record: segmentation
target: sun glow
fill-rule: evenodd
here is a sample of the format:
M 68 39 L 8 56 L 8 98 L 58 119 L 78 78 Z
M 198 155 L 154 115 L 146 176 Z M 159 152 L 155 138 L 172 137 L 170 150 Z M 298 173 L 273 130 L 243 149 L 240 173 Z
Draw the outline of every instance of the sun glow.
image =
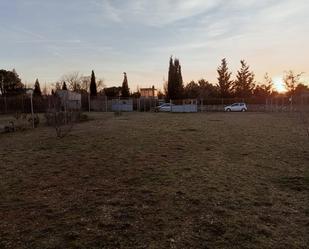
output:
M 273 79 L 274 85 L 274 90 L 275 90 L 280 93 L 283 93 L 287 91 L 284 83 L 281 77 L 276 77 Z

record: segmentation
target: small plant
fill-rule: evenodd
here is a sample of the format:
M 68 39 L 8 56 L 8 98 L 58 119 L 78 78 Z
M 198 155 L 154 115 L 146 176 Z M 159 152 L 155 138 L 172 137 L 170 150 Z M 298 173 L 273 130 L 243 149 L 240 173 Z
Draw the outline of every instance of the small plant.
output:
M 32 127 L 32 118 L 31 120 L 31 124 L 29 121 L 28 114 L 24 113 L 17 112 L 14 116 L 14 121 L 15 131 L 23 131 Z
M 33 118 L 33 121 L 32 118 L 31 114 L 28 120 L 28 121 L 31 127 L 34 123 L 34 128 L 37 128 L 40 122 L 40 119 L 38 115 L 36 113 Z
M 45 113 L 46 124 L 49 126 L 55 127 L 54 128 L 56 132 L 56 136 L 59 138 L 63 138 L 68 135 L 71 131 L 75 123 L 87 121 L 88 120 L 88 116 L 78 111 L 65 111 L 67 112 L 62 111 L 58 111 L 54 109 L 52 109 Z
M 16 130 L 15 125 L 13 121 L 10 121 L 8 125 L 4 126 L 4 132 L 6 133 L 15 132 Z

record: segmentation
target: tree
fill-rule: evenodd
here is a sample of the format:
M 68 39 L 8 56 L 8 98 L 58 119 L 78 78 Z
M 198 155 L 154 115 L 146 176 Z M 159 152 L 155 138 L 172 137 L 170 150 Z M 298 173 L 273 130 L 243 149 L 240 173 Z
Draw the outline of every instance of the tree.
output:
M 47 96 L 48 94 L 48 90 L 46 84 L 45 82 L 45 84 L 42 91 L 42 95 Z
M 61 83 L 60 82 L 56 82 L 55 87 L 56 92 L 57 90 L 61 90 Z
M 105 86 L 104 81 L 105 80 L 101 78 L 101 79 L 96 78 L 97 93 L 98 92 L 102 92 L 103 89 L 104 91 Z
M 2 70 L 4 69 L 0 70 L 0 94 L 4 96 L 8 96 L 13 95 L 24 93 L 25 91 L 24 85 L 22 84 L 21 80 L 18 75 L 14 69 L 12 71 Z
M 215 98 L 218 97 L 219 93 L 219 87 L 214 85 L 210 83 L 204 79 L 202 79 L 198 81 L 199 87 L 199 98 L 205 99 L 206 98 L 211 97 Z
M 293 95 L 295 92 L 296 87 L 300 84 L 300 79 L 303 73 L 296 74 L 291 70 L 287 72 L 285 72 L 283 79 L 285 86 L 288 92 L 288 94 Z
M 36 79 L 34 87 L 33 95 L 36 96 L 42 96 L 42 94 L 39 81 L 40 80 Z
M 91 77 L 92 76 L 80 76 L 80 87 L 78 92 L 83 93 L 90 93 Z
M 165 94 L 160 90 L 158 90 L 158 95 L 157 93 L 158 99 L 163 99 L 165 96 Z
M 300 96 L 305 93 L 309 93 L 309 88 L 308 86 L 301 83 L 297 85 L 295 89 L 294 93 L 296 96 Z
M 262 84 L 255 86 L 254 90 L 253 91 L 253 95 L 256 97 L 260 97 L 265 98 L 270 97 L 273 93 L 273 81 L 271 77 L 270 77 L 267 72 L 264 77 L 264 82 Z
M 236 96 L 239 97 L 249 97 L 252 95 L 254 87 L 255 77 L 254 73 L 250 71 L 249 67 L 245 61 L 243 60 L 241 60 L 241 67 L 237 74 L 237 78 L 234 83 L 233 88 Z
M 95 75 L 93 69 L 92 72 L 91 76 L 90 89 L 90 95 L 93 96 L 97 96 L 97 88 Z
M 66 82 L 64 81 L 62 86 L 62 90 L 68 90 L 67 87 Z
M 223 98 L 230 97 L 231 95 L 231 93 L 233 82 L 231 79 L 231 77 L 232 73 L 230 72 L 229 71 L 225 57 L 223 60 L 222 58 L 221 64 L 217 69 L 218 75 L 219 75 L 217 79 L 218 79 L 218 85 L 220 92 L 221 97 Z
M 180 63 L 178 59 L 174 59 L 174 61 L 172 57 L 170 57 L 169 68 L 168 76 L 167 93 L 167 97 L 171 99 L 181 99 L 183 96 L 184 89 Z
M 184 96 L 185 98 L 189 98 L 194 99 L 198 97 L 200 93 L 200 89 L 198 84 L 193 81 L 192 81 L 186 85 L 184 89 Z
M 124 79 L 122 85 L 121 92 L 121 96 L 127 98 L 130 96 L 130 93 L 128 85 L 127 75 L 124 71 Z
M 78 73 L 80 72 L 73 72 L 66 74 L 62 76 L 61 81 L 64 81 L 68 83 L 69 89 L 73 91 L 78 92 L 81 90 L 81 80 L 82 76 Z
M 107 88 L 104 88 L 104 92 L 107 97 L 119 97 L 120 94 L 122 89 L 121 87 L 111 87 Z

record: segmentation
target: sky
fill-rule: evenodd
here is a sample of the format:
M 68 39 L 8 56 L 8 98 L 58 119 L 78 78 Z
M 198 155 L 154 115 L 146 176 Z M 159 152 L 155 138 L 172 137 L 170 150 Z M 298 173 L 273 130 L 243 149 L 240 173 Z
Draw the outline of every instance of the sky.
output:
M 309 83 L 309 0 L 301 0 L 165 0 L 42 0 L 0 0 L 0 68 L 10 70 L 15 68 L 24 82 L 31 85 L 37 77 L 41 83 L 52 83 L 61 79 L 62 75 L 77 71 L 84 75 L 90 75 L 92 69 L 98 78 L 102 78 L 107 86 L 122 85 L 123 72 L 127 72 L 130 87 L 133 92 L 138 87 L 148 87 L 154 85 L 160 89 L 167 78 L 169 58 L 172 55 L 180 59 L 184 82 L 204 78 L 216 84 L 216 70 L 222 58 L 226 58 L 235 78 L 241 59 L 246 60 L 256 75 L 256 81 L 261 82 L 265 73 L 268 72 L 276 82 L 280 82 L 284 71 L 304 72 L 303 81 Z

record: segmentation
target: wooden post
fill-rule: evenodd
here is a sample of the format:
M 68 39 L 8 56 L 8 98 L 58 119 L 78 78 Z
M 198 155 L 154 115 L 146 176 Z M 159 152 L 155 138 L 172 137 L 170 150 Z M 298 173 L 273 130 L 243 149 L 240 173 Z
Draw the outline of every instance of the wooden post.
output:
M 91 102 L 89 101 L 91 101 L 90 97 L 90 93 L 89 91 L 88 98 L 88 110 L 90 113 L 91 109 Z
M 5 94 L 4 99 L 5 113 L 7 113 L 7 101 L 6 96 Z
M 32 122 L 32 126 L 34 130 L 35 127 L 34 121 L 34 117 L 33 102 L 33 92 L 32 92 L 30 97 L 31 101 L 31 108 Z

